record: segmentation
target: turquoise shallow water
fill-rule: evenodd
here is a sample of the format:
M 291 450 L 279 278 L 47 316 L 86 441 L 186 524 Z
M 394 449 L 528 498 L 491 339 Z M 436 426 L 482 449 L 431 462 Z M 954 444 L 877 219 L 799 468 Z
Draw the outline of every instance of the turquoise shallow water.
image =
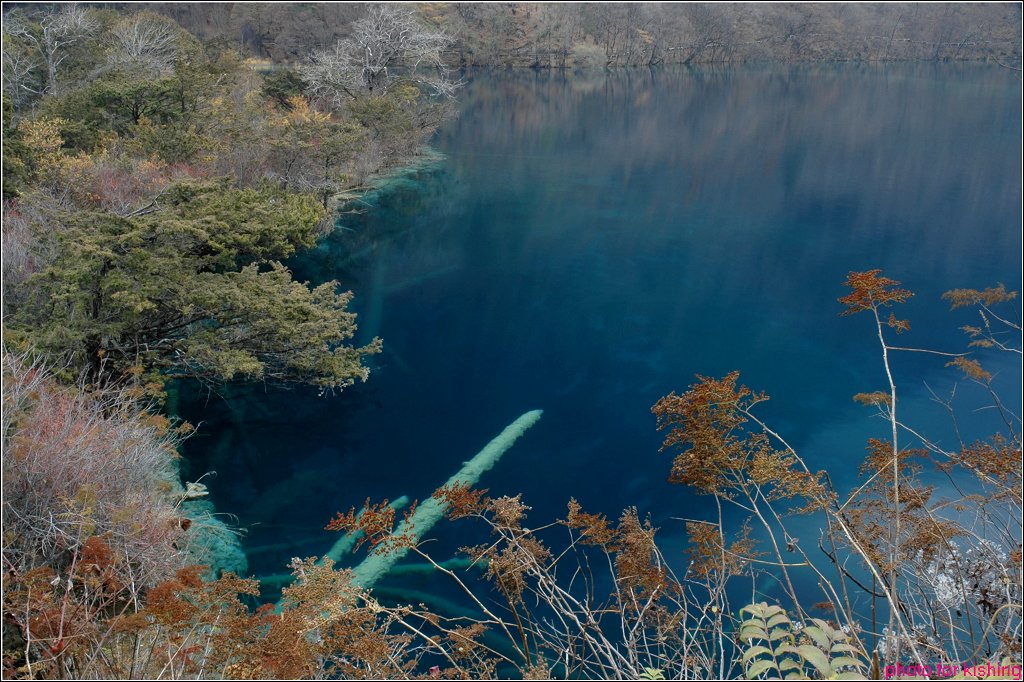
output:
M 334 512 L 371 498 L 425 497 L 516 416 L 538 407 L 546 413 L 481 483 L 495 494 L 523 493 L 537 522 L 563 512 L 569 496 L 611 516 L 632 504 L 662 527 L 669 554 L 680 558 L 680 523 L 670 517 L 703 515 L 709 501 L 665 482 L 671 457 L 660 452 L 650 407 L 662 394 L 684 390 L 696 374 L 717 375 L 739 368 L 745 383 L 773 395 L 761 414 L 816 466 L 829 469 L 840 487 L 852 485 L 867 437 L 884 435 L 887 426 L 850 401 L 853 393 L 885 388 L 876 339 L 868 317 L 838 317 L 842 283 L 848 271 L 880 268 L 918 294 L 902 311 L 913 327 L 904 344 L 959 351 L 966 343 L 957 327 L 973 320 L 964 312 L 951 313 L 939 296 L 952 287 L 1021 286 L 1021 86 L 1010 71 L 981 64 L 810 67 L 756 67 L 695 71 L 627 71 L 571 75 L 531 72 L 471 73 L 460 95 L 460 113 L 432 142 L 443 158 L 383 186 L 340 219 L 337 232 L 290 264 L 301 278 L 317 282 L 334 278 L 355 291 L 361 341 L 379 334 L 385 342 L 369 382 L 332 397 L 251 385 L 226 387 L 221 398 L 183 389 L 180 414 L 202 427 L 184 448 L 190 475 L 216 470 L 207 481 L 219 510 L 237 515 L 254 574 L 278 573 L 291 556 L 323 553 L 335 538 L 321 529 Z M 927 391 L 948 394 L 957 376 L 934 356 L 904 355 L 894 362 L 908 418 L 948 444 L 953 433 Z M 998 380 L 1019 414 L 1021 365 L 996 357 L 982 358 L 1001 371 Z M 962 428 L 980 436 L 996 426 L 990 413 L 972 413 L 977 396 L 961 389 Z M 457 525 L 436 531 L 438 553 L 481 541 Z M 404 588 L 433 589 L 420 578 Z

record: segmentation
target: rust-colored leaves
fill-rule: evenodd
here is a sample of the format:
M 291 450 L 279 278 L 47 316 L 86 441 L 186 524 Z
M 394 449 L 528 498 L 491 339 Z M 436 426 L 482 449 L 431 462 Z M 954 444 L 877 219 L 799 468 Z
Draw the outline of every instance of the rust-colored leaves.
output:
M 841 315 L 849 315 L 868 310 L 873 310 L 896 303 L 904 302 L 914 295 L 909 290 L 898 288 L 900 282 L 880 275 L 881 269 L 874 269 L 863 272 L 850 272 L 844 284 L 852 289 L 851 293 L 837 300 L 847 308 Z M 903 331 L 897 325 L 890 323 L 899 331 Z
M 358 550 L 364 543 L 369 542 L 371 547 L 375 547 L 389 537 L 394 529 L 395 515 L 395 510 L 386 499 L 378 504 L 372 504 L 368 497 L 363 509 L 357 513 L 354 507 L 344 514 L 339 512 L 327 525 L 325 529 L 335 531 L 344 531 L 350 533 L 362 533 L 356 542 L 354 549 Z
M 990 287 L 983 290 L 978 290 L 966 288 L 954 289 L 946 292 L 942 295 L 943 299 L 949 301 L 952 309 L 977 305 L 990 306 L 1016 299 L 1017 291 L 1007 291 L 1004 284 L 1000 283 L 995 287 Z
M 447 513 L 450 518 L 455 519 L 463 518 L 481 513 L 486 506 L 487 502 L 486 494 L 488 489 L 477 490 L 472 488 L 469 484 L 456 482 L 439 488 L 434 494 L 434 498 L 447 504 Z
M 720 379 L 698 376 L 699 382 L 682 395 L 671 394 L 659 400 L 651 410 L 658 417 L 658 430 L 668 430 L 661 450 L 678 449 L 671 471 L 670 482 L 692 486 L 700 492 L 733 499 L 738 495 L 763 495 L 767 501 L 797 498 L 805 499 L 804 512 L 821 508 L 829 498 L 820 473 L 815 475 L 800 467 L 795 456 L 787 450 L 775 450 L 766 432 L 748 430 L 748 410 L 757 403 L 767 400 L 767 396 L 738 384 L 739 372 L 733 372 Z

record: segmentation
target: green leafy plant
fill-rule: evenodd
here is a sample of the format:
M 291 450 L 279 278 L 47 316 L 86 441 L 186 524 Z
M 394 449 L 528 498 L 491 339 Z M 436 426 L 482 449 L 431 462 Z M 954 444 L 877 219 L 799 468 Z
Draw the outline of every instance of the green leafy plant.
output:
M 807 623 L 793 622 L 782 607 L 763 603 L 746 605 L 740 609 L 741 621 L 738 635 L 744 672 L 746 679 L 864 679 L 868 666 L 864 652 L 854 645 L 842 629 L 834 628 L 823 620 L 814 618 Z

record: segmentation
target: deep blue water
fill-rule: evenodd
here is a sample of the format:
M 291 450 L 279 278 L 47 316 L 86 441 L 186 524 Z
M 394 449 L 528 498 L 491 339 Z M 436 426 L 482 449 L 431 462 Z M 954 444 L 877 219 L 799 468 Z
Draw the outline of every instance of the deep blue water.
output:
M 369 381 L 332 398 L 253 385 L 226 387 L 221 398 L 182 391 L 181 414 L 202 428 L 184 447 L 191 477 L 215 469 L 209 485 L 220 511 L 237 515 L 254 574 L 280 573 L 291 556 L 324 553 L 335 538 L 321 529 L 333 514 L 370 498 L 425 497 L 514 418 L 531 408 L 545 409 L 543 418 L 480 483 L 494 494 L 523 494 L 536 524 L 562 512 L 569 497 L 612 516 L 632 504 L 660 525 L 669 556 L 681 559 L 681 523 L 671 517 L 704 516 L 710 501 L 666 482 L 671 457 L 662 453 L 650 407 L 667 392 L 685 390 L 696 374 L 719 375 L 738 368 L 744 383 L 772 394 L 760 413 L 815 466 L 829 469 L 840 488 L 853 485 L 868 436 L 885 437 L 887 425 L 850 400 L 852 394 L 886 387 L 877 340 L 868 317 L 838 317 L 848 271 L 881 268 L 917 294 L 900 312 L 913 326 L 901 344 L 956 351 L 967 344 L 958 326 L 976 321 L 965 311 L 950 312 L 939 295 L 952 287 L 1021 286 L 1021 84 L 1011 71 L 987 65 L 851 65 L 569 74 L 524 72 L 472 73 L 460 95 L 460 113 L 431 143 L 444 157 L 371 193 L 321 246 L 290 263 L 299 277 L 317 282 L 333 278 L 355 291 L 361 342 L 379 334 L 385 341 Z M 942 409 L 929 400 L 929 388 L 944 396 L 958 376 L 936 356 L 900 355 L 893 361 L 907 419 L 948 445 L 953 437 Z M 1020 363 L 983 353 L 1019 414 Z M 978 396 L 961 388 L 962 429 L 977 436 L 997 427 L 990 412 L 973 413 Z M 439 528 L 437 552 L 482 541 L 460 525 Z

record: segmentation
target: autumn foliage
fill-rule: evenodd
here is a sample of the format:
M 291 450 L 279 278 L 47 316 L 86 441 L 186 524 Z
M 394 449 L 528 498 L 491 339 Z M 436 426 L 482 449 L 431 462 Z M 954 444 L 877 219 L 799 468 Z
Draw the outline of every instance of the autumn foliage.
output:
M 658 420 L 658 429 L 667 431 L 661 450 L 678 450 L 673 462 L 669 482 L 691 486 L 703 493 L 730 499 L 739 494 L 748 494 L 753 487 L 767 501 L 798 498 L 804 501 L 806 511 L 820 509 L 828 500 L 829 495 L 822 481 L 823 473 L 811 474 L 791 452 L 773 447 L 769 435 L 763 430 L 750 430 L 745 426 L 750 420 L 750 409 L 769 398 L 766 394 L 753 392 L 745 386 L 737 384 L 740 372 L 733 372 L 720 379 L 702 377 L 682 395 L 671 394 L 658 401 L 652 409 Z

